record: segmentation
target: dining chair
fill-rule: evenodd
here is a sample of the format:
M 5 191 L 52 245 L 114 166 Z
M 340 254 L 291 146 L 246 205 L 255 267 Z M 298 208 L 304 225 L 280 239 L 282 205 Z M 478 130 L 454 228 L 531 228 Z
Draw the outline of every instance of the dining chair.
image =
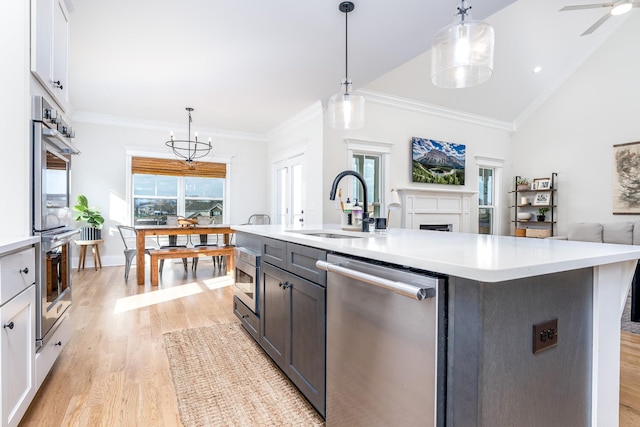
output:
M 217 234 L 213 235 L 201 234 L 199 237 L 200 244 L 194 244 L 194 248 L 195 247 L 220 246 L 219 243 L 221 235 Z M 226 268 L 226 256 L 221 256 L 217 255 L 212 257 L 214 267 L 214 271 L 216 268 L 221 269 L 224 265 Z M 199 257 L 194 257 L 192 260 L 192 270 L 196 272 Z M 213 242 L 213 239 L 209 240 L 209 237 L 215 237 L 215 242 Z
M 269 215 L 265 214 L 254 214 L 252 215 L 251 215 L 246 223 L 241 225 L 266 225 L 270 224 L 270 219 Z
M 178 235 L 167 235 L 168 243 L 160 243 L 160 237 L 156 234 L 156 239 L 158 243 L 160 249 L 181 248 L 187 248 L 187 243 L 183 244 L 182 243 L 178 244 Z M 188 272 L 188 262 L 187 258 L 182 258 L 183 263 L 184 267 L 184 273 L 187 274 Z M 164 259 L 159 259 L 159 271 L 161 277 L 162 273 L 164 264 Z
M 123 225 L 117 225 L 117 226 L 125 248 L 124 250 L 125 260 L 125 282 L 128 278 L 133 259 L 137 256 L 137 249 L 136 245 L 137 233 L 134 227 Z M 149 247 L 145 247 L 145 252 L 148 256 L 148 251 L 151 249 L 156 249 L 156 247 L 153 246 Z

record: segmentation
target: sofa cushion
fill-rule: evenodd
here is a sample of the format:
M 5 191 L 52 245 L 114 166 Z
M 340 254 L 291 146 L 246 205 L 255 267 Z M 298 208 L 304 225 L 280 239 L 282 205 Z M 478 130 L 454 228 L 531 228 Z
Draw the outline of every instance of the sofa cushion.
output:
M 636 245 L 640 245 L 640 222 L 634 222 L 633 225 L 634 225 L 633 234 L 633 240 L 632 244 Z
M 595 242 L 602 243 L 602 232 L 603 228 L 602 224 L 598 223 L 575 223 L 570 225 L 569 224 L 568 240 L 582 241 L 589 242 Z
M 633 234 L 634 224 L 630 222 L 618 222 L 614 223 L 607 223 L 603 225 L 602 238 L 604 243 L 608 243 L 625 244 L 631 245 L 633 242 Z

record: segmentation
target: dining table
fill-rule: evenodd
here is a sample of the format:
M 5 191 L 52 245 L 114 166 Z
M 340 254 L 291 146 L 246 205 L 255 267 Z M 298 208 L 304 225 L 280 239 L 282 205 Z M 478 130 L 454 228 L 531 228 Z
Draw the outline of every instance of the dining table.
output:
M 224 244 L 229 246 L 232 234 L 236 232 L 231 227 L 231 225 L 217 224 L 202 225 L 198 224 L 192 225 L 138 225 L 134 226 L 136 233 L 136 246 L 137 250 L 136 259 L 137 285 L 145 285 L 145 259 L 146 237 L 156 235 L 207 235 L 211 234 L 224 235 Z

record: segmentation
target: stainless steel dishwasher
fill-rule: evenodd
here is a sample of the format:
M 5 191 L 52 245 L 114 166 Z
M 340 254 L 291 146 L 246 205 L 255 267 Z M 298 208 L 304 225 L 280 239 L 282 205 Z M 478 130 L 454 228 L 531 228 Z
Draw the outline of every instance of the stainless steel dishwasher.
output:
M 317 267 L 327 271 L 327 345 L 326 426 L 434 426 L 443 423 L 443 414 L 437 414 L 437 400 L 439 384 L 438 365 L 438 290 L 444 279 L 434 277 L 385 265 L 380 265 L 335 255 L 327 255 L 327 261 L 317 261 Z

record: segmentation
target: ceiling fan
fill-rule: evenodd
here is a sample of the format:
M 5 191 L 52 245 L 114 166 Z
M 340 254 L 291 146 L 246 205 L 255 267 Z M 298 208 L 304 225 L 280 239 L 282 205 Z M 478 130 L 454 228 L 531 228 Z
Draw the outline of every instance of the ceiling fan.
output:
M 598 20 L 584 32 L 580 35 L 582 36 L 587 35 L 592 33 L 608 19 L 612 16 L 622 15 L 634 8 L 640 7 L 640 0 L 619 0 L 611 2 L 605 3 L 589 4 L 569 6 L 564 7 L 559 11 L 567 11 L 587 9 L 607 8 L 611 9 L 606 14 Z

